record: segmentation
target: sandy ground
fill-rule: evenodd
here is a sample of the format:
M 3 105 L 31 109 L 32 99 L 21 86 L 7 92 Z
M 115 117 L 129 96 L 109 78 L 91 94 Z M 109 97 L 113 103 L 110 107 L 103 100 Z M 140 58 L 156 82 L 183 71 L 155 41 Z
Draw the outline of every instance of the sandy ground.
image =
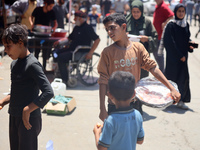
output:
M 190 83 L 192 99 L 191 98 L 191 103 L 187 104 L 190 109 L 186 111 L 180 109 L 173 105 L 163 110 L 158 110 L 143 105 L 144 115 L 144 120 L 145 140 L 143 145 L 137 145 L 137 150 L 200 150 L 200 132 L 199 128 L 200 124 L 200 96 L 199 92 L 200 70 L 199 72 L 200 64 L 200 48 L 197 49 L 195 49 L 194 53 L 189 55 L 189 61 Z M 91 87 L 87 87 L 78 82 L 77 88 L 68 88 L 66 91 L 66 95 L 74 97 L 77 103 L 76 109 L 71 113 L 65 116 L 57 116 L 47 115 L 46 113 L 42 113 L 43 125 L 43 129 L 39 136 L 38 150 L 45 150 L 46 143 L 50 140 L 52 140 L 54 145 L 54 150 L 92 150 L 96 149 L 92 130 L 96 122 L 101 122 L 98 117 L 99 109 L 99 103 L 98 92 L 99 86 L 97 85 Z M 9 106 L 5 106 L 0 112 L 0 150 L 9 150 L 8 123 L 8 118 L 9 116 L 7 112 Z M 0 68 L 0 77 L 4 78 L 0 80 L 0 99 L 4 97 L 7 92 L 9 92 L 10 84 L 10 72 L 9 67 L 12 60 L 9 57 L 5 56 L 2 61 L 3 64 Z M 106 33 L 101 24 L 101 29 L 96 31 L 100 36 L 101 42 L 96 52 L 101 53 L 102 49 L 106 46 Z M 195 40 L 194 36 L 198 29 L 198 27 L 191 26 L 191 38 L 196 42 L 200 43 L 200 37 Z

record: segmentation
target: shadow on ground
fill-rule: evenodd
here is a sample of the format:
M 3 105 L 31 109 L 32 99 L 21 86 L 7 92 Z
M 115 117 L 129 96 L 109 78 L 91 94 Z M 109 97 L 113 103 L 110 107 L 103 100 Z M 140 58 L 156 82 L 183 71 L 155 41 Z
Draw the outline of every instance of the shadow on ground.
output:
M 143 111 L 143 121 L 147 121 L 151 120 L 156 119 L 156 116 L 152 116 Z
M 180 108 L 179 108 L 175 105 L 171 105 L 169 106 L 165 109 L 163 111 L 167 113 L 172 113 L 183 114 L 187 112 L 188 111 L 195 112 L 193 110 L 189 108 L 188 110 L 184 110 Z

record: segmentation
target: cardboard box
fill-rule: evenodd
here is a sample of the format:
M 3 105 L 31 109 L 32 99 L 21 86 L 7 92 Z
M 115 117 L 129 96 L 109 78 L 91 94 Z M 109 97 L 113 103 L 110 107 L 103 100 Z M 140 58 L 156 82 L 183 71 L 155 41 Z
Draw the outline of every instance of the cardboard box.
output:
M 65 115 L 73 110 L 76 106 L 76 102 L 74 98 L 69 96 L 64 96 L 67 98 L 73 98 L 66 104 L 59 103 L 55 104 L 54 104 L 50 102 L 48 102 L 46 106 L 46 110 L 47 114 L 60 115 Z

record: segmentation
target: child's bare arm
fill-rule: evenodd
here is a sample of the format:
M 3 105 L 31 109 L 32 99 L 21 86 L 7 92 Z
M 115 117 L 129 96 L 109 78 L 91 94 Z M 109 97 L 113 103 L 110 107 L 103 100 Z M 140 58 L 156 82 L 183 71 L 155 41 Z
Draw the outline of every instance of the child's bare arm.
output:
M 137 144 L 143 144 L 144 140 L 140 141 L 137 141 Z
M 99 92 L 100 104 L 100 112 L 99 117 L 103 122 L 105 120 L 108 115 L 106 110 L 105 103 L 105 97 L 107 93 L 107 89 L 105 88 L 107 88 L 106 84 L 100 84 Z
M 53 34 L 58 26 L 57 20 L 54 20 L 53 22 L 54 26 L 52 27 L 53 31 Z
M 99 30 L 100 28 L 100 17 L 97 18 L 97 22 L 98 24 L 97 25 Z
M 6 104 L 10 103 L 10 95 L 7 95 L 7 96 L 0 100 L 0 111 Z
M 103 125 L 100 125 L 98 122 L 94 127 L 93 131 L 95 138 L 96 145 L 98 150 L 107 150 L 107 148 L 102 146 L 98 144 L 99 140 Z
M 30 23 L 32 28 L 31 31 L 34 27 L 34 25 L 35 17 L 31 16 Z
M 171 85 L 167 79 L 160 70 L 156 67 L 155 67 L 151 69 L 150 70 L 150 71 L 154 76 L 156 78 L 161 82 L 169 89 L 170 89 L 171 93 L 171 95 L 173 98 L 175 102 L 175 103 L 179 102 L 180 98 L 181 98 L 181 94 Z
M 98 146 L 98 144 L 101 132 L 102 128 L 101 124 L 100 126 L 99 123 L 97 123 L 94 127 L 93 131 L 95 138 L 96 146 Z

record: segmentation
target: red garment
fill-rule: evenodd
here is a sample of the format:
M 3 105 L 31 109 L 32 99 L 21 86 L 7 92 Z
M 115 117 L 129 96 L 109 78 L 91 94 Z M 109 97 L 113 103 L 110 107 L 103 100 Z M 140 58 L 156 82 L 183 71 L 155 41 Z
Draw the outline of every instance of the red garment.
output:
M 110 15 L 112 13 L 108 13 L 105 15 L 106 17 Z
M 166 21 L 166 20 L 174 15 L 174 14 L 170 9 L 167 4 L 163 1 L 159 6 L 157 5 L 156 4 L 156 8 L 153 15 L 153 24 L 158 34 L 158 40 L 162 39 L 161 38 L 162 32 L 162 23 Z

